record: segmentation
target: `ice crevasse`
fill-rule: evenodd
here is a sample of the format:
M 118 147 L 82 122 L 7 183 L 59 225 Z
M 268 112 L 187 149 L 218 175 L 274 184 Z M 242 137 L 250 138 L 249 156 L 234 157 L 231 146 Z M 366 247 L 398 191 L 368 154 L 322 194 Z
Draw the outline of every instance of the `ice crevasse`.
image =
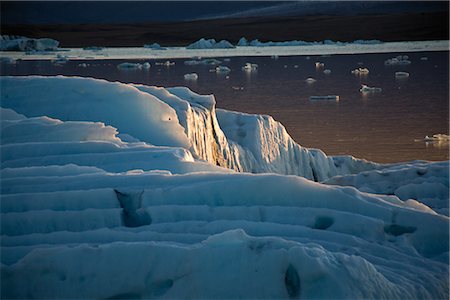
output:
M 1 219 L 1 298 L 277 298 L 375 298 L 379 299 L 448 298 L 449 218 L 438 213 L 449 209 L 443 203 L 448 197 L 448 163 L 417 163 L 383 166 L 350 157 L 329 157 L 319 150 L 302 148 L 291 139 L 282 125 L 270 117 L 216 110 L 213 96 L 198 95 L 185 88 L 164 88 L 106 82 L 102 80 L 61 77 L 1 77 L 1 144 Z M 328 181 L 336 186 L 317 183 L 305 178 Z M 280 174 L 254 174 L 235 171 L 270 172 Z M 385 177 L 392 178 L 393 187 L 384 183 Z M 438 210 L 430 209 L 436 200 Z

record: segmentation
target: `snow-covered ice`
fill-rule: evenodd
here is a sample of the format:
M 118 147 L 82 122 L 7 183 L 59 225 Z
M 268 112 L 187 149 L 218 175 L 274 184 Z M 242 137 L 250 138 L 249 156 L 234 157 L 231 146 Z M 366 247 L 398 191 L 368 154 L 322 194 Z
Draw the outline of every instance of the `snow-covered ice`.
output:
M 408 42 L 386 42 L 375 44 L 358 44 L 352 43 L 341 45 L 320 43 L 311 45 L 258 47 L 259 46 L 239 46 L 235 48 L 221 49 L 187 49 L 184 47 L 171 47 L 166 50 L 158 50 L 141 47 L 127 47 L 105 48 L 101 51 L 96 52 L 79 48 L 62 48 L 52 54 L 57 53 L 70 54 L 70 60 L 103 59 L 106 57 L 109 59 L 158 59 L 191 58 L 194 56 L 199 56 L 204 58 L 250 56 L 294 56 L 303 55 L 307 57 L 313 55 L 350 54 L 403 52 L 442 51 L 448 51 L 448 41 L 410 41 Z M 11 57 L 15 59 L 33 60 L 36 59 L 47 60 L 52 59 L 46 53 L 38 52 L 27 53 L 16 51 L 0 51 L 0 57 Z
M 417 162 L 381 165 L 347 156 L 328 156 L 318 149 L 307 149 L 295 143 L 282 125 L 269 116 L 255 115 L 216 109 L 214 96 L 197 94 L 184 87 L 167 88 L 128 84 L 87 78 L 30 76 L 26 77 L 1 77 L 1 206 L 1 298 L 273 298 L 344 298 L 409 299 L 449 297 L 449 273 L 448 162 Z

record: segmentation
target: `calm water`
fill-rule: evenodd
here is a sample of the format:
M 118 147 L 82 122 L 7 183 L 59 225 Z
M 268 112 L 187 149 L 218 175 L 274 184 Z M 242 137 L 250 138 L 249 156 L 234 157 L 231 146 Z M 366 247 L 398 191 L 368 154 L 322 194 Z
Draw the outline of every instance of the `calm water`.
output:
M 418 159 L 433 160 L 449 160 L 449 144 L 435 145 L 414 141 L 428 135 L 439 133 L 449 134 L 449 52 L 407 53 L 413 64 L 406 66 L 385 66 L 383 61 L 403 53 L 353 55 L 313 56 L 280 57 L 276 60 L 269 57 L 238 57 L 222 64 L 233 69 L 228 77 L 210 72 L 211 66 L 186 66 L 183 59 L 171 60 L 177 63 L 173 67 L 155 66 L 155 60 L 148 60 L 152 65 L 151 70 L 122 71 L 115 66 L 123 61 L 85 61 L 89 66 L 85 68 L 77 66 L 84 61 L 70 61 L 64 66 L 54 66 L 50 61 L 22 61 L 15 65 L 2 65 L 1 75 L 28 75 L 32 74 L 49 75 L 75 75 L 160 86 L 187 86 L 201 94 L 215 94 L 218 108 L 245 112 L 271 115 L 283 124 L 294 139 L 303 146 L 319 148 L 332 155 L 347 154 L 379 162 L 394 162 Z M 340 95 L 340 102 L 309 102 L 310 95 Z M 381 93 L 363 95 L 358 91 L 362 83 L 384 89 Z M 247 62 L 259 64 L 258 72 L 249 74 L 240 69 Z M 349 72 L 356 67 L 367 67 L 370 71 L 368 76 L 358 77 Z M 200 76 L 197 82 L 184 81 L 183 74 L 196 72 Z M 332 73 L 328 75 L 315 68 L 315 61 L 323 62 Z M 401 80 L 395 79 L 395 71 L 408 71 L 411 77 Z M 309 86 L 304 80 L 310 76 L 318 80 Z M 429 60 L 419 60 L 426 55 Z

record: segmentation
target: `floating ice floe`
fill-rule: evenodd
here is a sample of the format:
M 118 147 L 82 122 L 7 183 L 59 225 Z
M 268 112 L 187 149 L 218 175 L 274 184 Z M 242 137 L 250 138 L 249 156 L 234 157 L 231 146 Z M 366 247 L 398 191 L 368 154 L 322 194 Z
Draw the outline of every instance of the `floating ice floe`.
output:
M 151 66 L 149 62 L 145 62 L 145 64 L 144 62 L 142 66 L 143 68 L 144 69 L 149 69 Z
M 225 66 L 215 66 L 217 67 L 215 69 L 216 73 L 220 73 L 222 74 L 231 72 L 231 69 L 229 67 Z
M 365 75 L 369 74 L 369 70 L 366 68 L 358 68 L 353 70 L 352 69 L 351 74 L 358 75 Z
M 311 84 L 317 81 L 317 80 L 311 77 L 308 78 L 304 81 L 309 84 Z
M 158 43 L 155 43 L 151 44 L 146 44 L 142 47 L 155 50 L 167 50 L 167 48 L 163 47 L 159 44 Z
M 428 57 L 421 57 L 420 60 L 425 61 L 429 60 L 428 59 Z
M 407 65 L 411 64 L 411 61 L 408 60 L 409 57 L 406 55 L 400 55 L 394 58 L 388 59 L 384 62 L 384 64 L 389 66 L 390 65 Z
M 135 63 L 125 62 L 123 63 L 121 63 L 118 65 L 117 66 L 118 69 L 126 69 L 130 70 L 135 69 L 142 69 L 143 67 L 143 65 L 139 63 Z
M 247 63 L 242 67 L 242 71 L 243 70 L 248 72 L 257 71 L 258 67 L 258 65 L 256 64 L 251 63 Z
M 236 48 L 231 43 L 225 40 L 222 40 L 218 42 L 217 43 L 215 39 L 205 39 L 203 38 L 187 46 L 186 49 L 223 49 Z
M 320 62 L 315 62 L 315 67 L 318 68 L 323 68 L 324 67 L 324 63 Z
M 47 38 L 41 38 L 37 39 L 33 38 L 29 38 L 20 36 L 0 35 L 0 50 L 3 51 L 54 51 L 58 49 L 59 42 L 53 39 Z
M 175 65 L 175 62 L 167 61 L 163 62 L 156 62 L 155 65 L 162 65 L 167 67 Z
M 78 67 L 86 68 L 88 65 L 87 63 L 82 63 L 78 64 Z
M 404 79 L 409 77 L 411 75 L 407 72 L 398 71 L 400 72 L 395 72 L 395 78 L 400 79 Z
M 187 80 L 194 81 L 198 79 L 198 74 L 194 73 L 189 73 L 191 74 L 186 74 L 184 75 L 184 79 Z
M 322 72 L 327 75 L 331 74 L 331 70 L 330 69 L 326 69 Z
M 209 58 L 207 59 L 195 59 L 184 61 L 184 64 L 187 65 L 212 65 L 212 66 L 221 64 L 223 62 L 221 61 L 213 58 Z
M 311 101 L 333 101 L 338 102 L 340 99 L 341 98 L 337 95 L 326 95 L 324 96 L 310 96 L 309 99 Z
M 382 92 L 382 88 L 376 87 L 370 87 L 366 85 L 361 85 L 360 92 L 363 93 L 373 93 Z
M 68 56 L 63 55 L 59 53 L 58 53 L 55 59 L 51 61 L 55 64 L 58 64 L 59 65 L 67 63 L 69 60 Z

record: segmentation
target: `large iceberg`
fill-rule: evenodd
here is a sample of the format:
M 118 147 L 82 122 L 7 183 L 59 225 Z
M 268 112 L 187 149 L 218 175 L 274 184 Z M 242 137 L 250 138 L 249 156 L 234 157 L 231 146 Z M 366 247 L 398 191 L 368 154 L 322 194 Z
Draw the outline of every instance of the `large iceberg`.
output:
M 3 51 L 57 51 L 59 44 L 59 42 L 53 39 L 47 38 L 39 38 L 39 39 L 16 36 L 0 35 L 0 50 Z
M 439 214 L 443 207 L 436 205 L 449 196 L 443 190 L 448 184 L 448 162 L 380 165 L 348 157 L 329 157 L 319 150 L 303 148 L 291 139 L 282 125 L 269 116 L 253 115 L 215 109 L 214 96 L 198 95 L 184 87 L 166 88 L 117 83 L 85 78 L 32 76 L 28 77 L 2 77 L 0 121 L 1 151 L 1 207 L 1 298 L 8 298 L 268 298 L 346 298 L 409 299 L 449 297 L 449 217 Z M 327 185 L 307 179 L 326 180 Z M 384 181 L 392 177 L 392 187 Z M 307 177 L 289 176 L 280 174 L 295 174 Z

